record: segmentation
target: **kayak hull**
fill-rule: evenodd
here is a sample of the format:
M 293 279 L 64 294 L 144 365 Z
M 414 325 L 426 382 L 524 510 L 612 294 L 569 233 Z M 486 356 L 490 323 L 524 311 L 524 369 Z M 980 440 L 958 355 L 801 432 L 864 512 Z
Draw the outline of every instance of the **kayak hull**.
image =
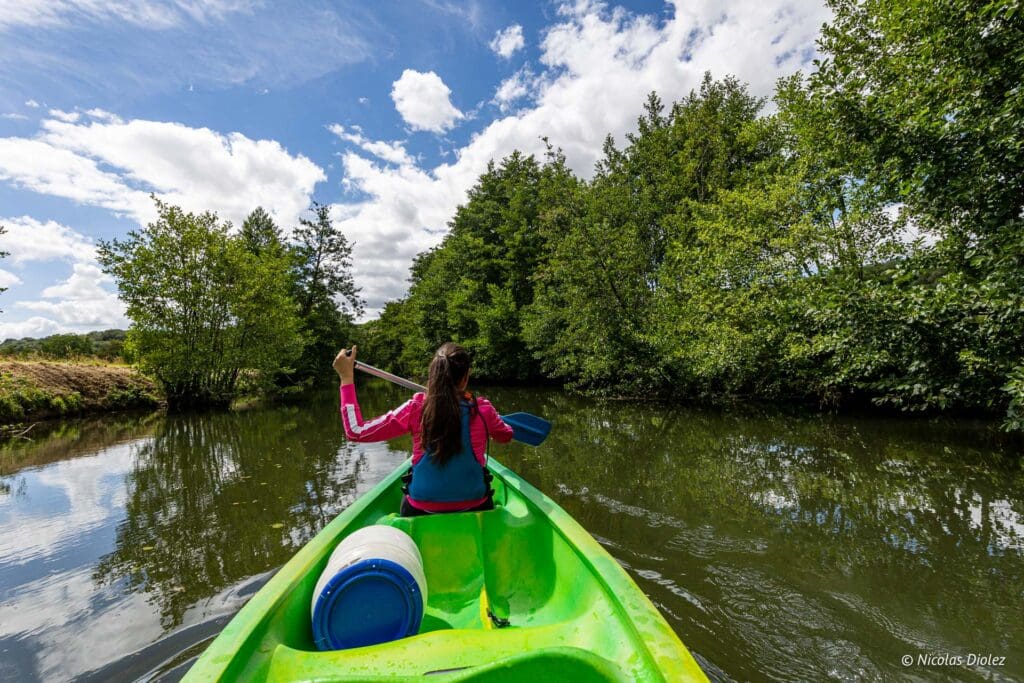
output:
M 557 504 L 492 458 L 489 465 L 494 477 L 496 510 L 403 518 L 396 515 L 401 499 L 400 478 L 407 466 L 399 468 L 343 512 L 293 557 L 240 611 L 195 663 L 185 680 L 332 681 L 410 680 L 428 674 L 434 681 L 681 681 L 706 679 L 696 662 L 657 610 L 613 558 Z M 419 634 L 407 638 L 372 646 L 326 652 L 316 651 L 308 610 L 314 588 L 332 550 L 349 534 L 372 523 L 392 525 L 411 535 L 422 553 L 429 596 Z

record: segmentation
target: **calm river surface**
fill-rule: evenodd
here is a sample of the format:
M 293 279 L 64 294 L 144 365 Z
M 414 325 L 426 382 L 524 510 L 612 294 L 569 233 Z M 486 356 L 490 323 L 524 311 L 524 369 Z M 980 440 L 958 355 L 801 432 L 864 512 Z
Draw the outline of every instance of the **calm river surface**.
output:
M 551 391 L 497 389 L 487 393 L 502 411 L 528 410 L 552 418 L 556 428 L 542 448 L 494 445 L 493 454 L 559 502 L 615 556 L 656 604 L 713 679 L 758 680 L 1024 680 L 1024 471 L 1015 448 L 1000 445 L 983 426 L 960 422 L 695 411 L 629 403 L 594 403 Z M 305 405 L 183 417 L 112 416 L 34 428 L 28 440 L 0 443 L 0 680 L 126 680 L 176 677 L 268 577 L 333 517 L 407 458 L 408 440 L 366 445 L 347 444 L 337 417 L 337 395 L 331 392 Z M 380 413 L 405 399 L 401 391 L 382 384 L 360 387 L 364 415 Z M 965 665 L 918 665 L 919 657 L 963 656 Z M 970 655 L 1004 657 L 1004 664 L 966 664 Z

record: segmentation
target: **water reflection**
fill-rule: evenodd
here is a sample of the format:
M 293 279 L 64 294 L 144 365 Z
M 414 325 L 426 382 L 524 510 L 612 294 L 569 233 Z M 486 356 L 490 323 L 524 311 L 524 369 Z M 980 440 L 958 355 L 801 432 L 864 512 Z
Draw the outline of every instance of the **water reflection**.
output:
M 336 416 L 336 398 L 331 393 L 305 406 L 119 421 L 101 427 L 97 422 L 73 423 L 34 435 L 33 442 L 10 443 L 4 454 L 4 493 L 0 493 L 0 614 L 0 680 L 65 680 L 84 675 L 100 680 L 131 680 L 214 634 L 269 575 L 349 503 L 393 469 L 406 455 L 383 444 L 357 450 L 345 441 Z
M 104 417 L 36 424 L 21 432 L 23 436 L 0 438 L 0 481 L 10 485 L 17 471 L 31 467 L 39 467 L 78 456 L 94 454 L 101 449 L 151 434 L 160 417 L 159 413 L 115 413 Z M 9 489 L 0 489 L 1 494 Z
M 562 504 L 625 565 L 714 678 L 743 680 L 923 678 L 1012 680 L 1024 674 L 1024 474 L 1015 448 L 997 443 L 987 430 L 970 424 L 689 411 L 623 402 L 595 404 L 552 391 L 497 389 L 487 392 L 502 411 L 528 410 L 552 418 L 556 428 L 543 448 L 493 445 L 493 453 Z M 192 657 L 274 570 L 348 504 L 391 471 L 408 454 L 408 438 L 391 444 L 352 445 L 343 438 L 333 391 L 300 406 L 168 418 L 129 416 L 65 423 L 0 448 L 0 680 L 131 679 Z M 1004 667 L 904 669 L 898 659 L 921 652 L 1006 656 Z M 383 412 L 405 398 L 387 385 L 367 385 L 359 393 L 366 415 Z
M 116 550 L 102 558 L 93 576 L 100 582 L 123 581 L 127 590 L 146 592 L 159 610 L 164 629 L 178 627 L 188 606 L 253 573 L 254 568 L 268 568 L 282 564 L 351 499 L 364 464 L 339 435 L 314 435 L 314 416 L 294 408 L 284 411 L 169 418 L 157 431 L 154 439 L 137 445 L 133 469 L 127 474 L 128 494 L 125 520 L 117 527 Z

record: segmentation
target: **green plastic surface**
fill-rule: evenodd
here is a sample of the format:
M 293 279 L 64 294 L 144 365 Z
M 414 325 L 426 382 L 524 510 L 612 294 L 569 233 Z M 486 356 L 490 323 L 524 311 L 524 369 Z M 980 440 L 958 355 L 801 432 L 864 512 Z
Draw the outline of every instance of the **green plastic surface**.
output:
M 404 681 L 430 674 L 427 680 L 440 682 L 465 681 L 705 681 L 706 677 L 669 625 L 620 565 L 569 515 L 541 492 L 492 459 L 496 510 L 405 518 L 396 515 L 401 497 L 399 478 L 408 466 L 403 465 L 336 518 L 288 562 L 237 614 L 188 672 L 185 681 Z M 420 632 L 412 637 L 373 646 L 330 652 L 317 652 L 312 639 L 309 609 L 314 586 L 333 548 L 350 533 L 369 524 L 389 524 L 409 533 L 421 549 L 428 586 L 428 602 Z M 487 612 L 509 621 L 509 626 L 497 629 Z

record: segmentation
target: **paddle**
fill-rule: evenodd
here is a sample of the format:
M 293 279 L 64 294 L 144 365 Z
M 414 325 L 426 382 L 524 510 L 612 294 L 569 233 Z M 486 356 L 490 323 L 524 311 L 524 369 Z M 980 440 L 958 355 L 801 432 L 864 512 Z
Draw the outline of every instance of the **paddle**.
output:
M 501 416 L 501 419 L 513 429 L 513 439 L 531 446 L 538 446 L 547 438 L 552 426 L 549 421 L 528 413 L 519 412 Z M 426 392 L 426 387 L 357 360 L 353 363 L 355 368 L 413 391 Z M 350 356 L 350 350 L 345 354 Z

